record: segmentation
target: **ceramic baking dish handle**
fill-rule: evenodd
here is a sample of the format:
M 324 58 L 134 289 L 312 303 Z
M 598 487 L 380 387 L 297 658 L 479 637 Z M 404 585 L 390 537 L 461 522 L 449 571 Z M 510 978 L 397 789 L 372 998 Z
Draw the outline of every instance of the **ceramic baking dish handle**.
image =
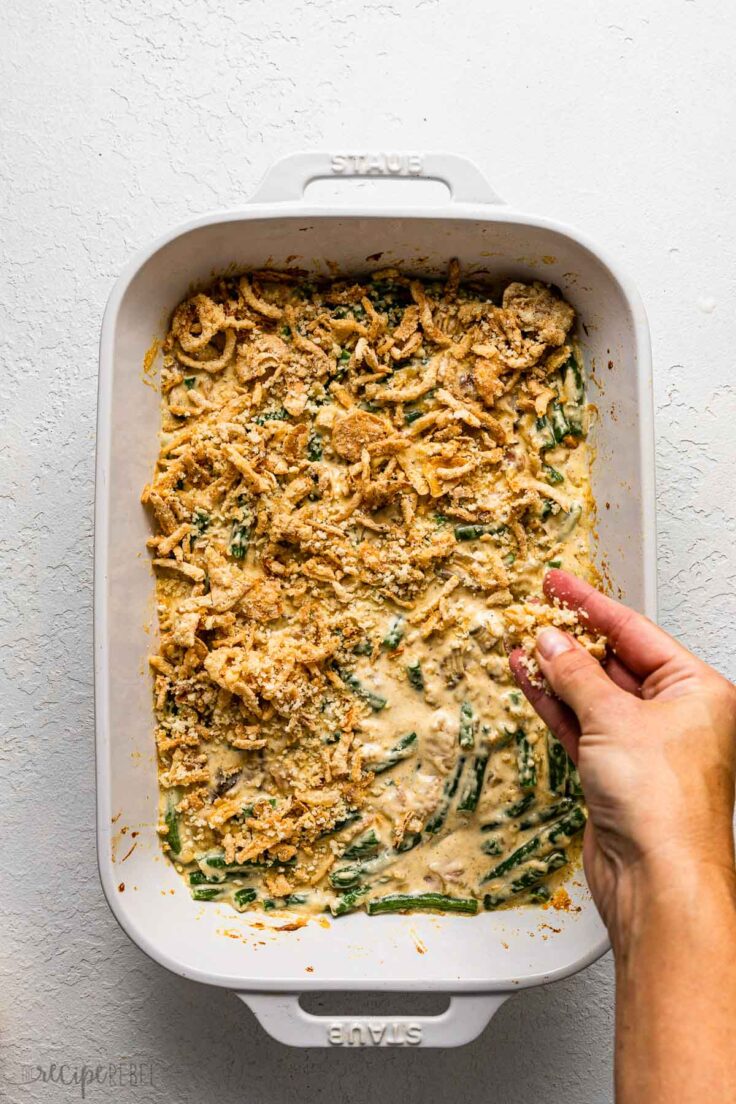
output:
M 435 152 L 403 153 L 331 153 L 324 150 L 290 154 L 275 162 L 267 172 L 250 202 L 257 203 L 292 202 L 301 200 L 308 184 L 317 179 L 338 179 L 348 177 L 401 179 L 409 181 L 419 179 L 437 180 L 447 185 L 455 202 L 501 204 L 501 200 L 474 162 L 462 156 Z
M 310 1014 L 301 1007 L 298 993 L 239 993 L 240 998 L 249 1006 L 266 1032 L 282 1044 L 299 1047 L 452 1047 L 464 1045 L 477 1038 L 510 993 L 456 995 L 451 997 L 446 1011 L 436 1016 L 363 1016 L 351 1017 Z

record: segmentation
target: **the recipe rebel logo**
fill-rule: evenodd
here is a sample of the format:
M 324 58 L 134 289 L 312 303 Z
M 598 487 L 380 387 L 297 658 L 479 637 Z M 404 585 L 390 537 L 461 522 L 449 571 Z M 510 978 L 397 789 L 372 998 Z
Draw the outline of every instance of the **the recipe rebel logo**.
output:
M 382 1046 L 392 1047 L 421 1045 L 422 1040 L 422 1024 L 413 1021 L 374 1022 L 366 1021 L 334 1022 L 327 1025 L 327 1038 L 331 1046 L 365 1047 Z
M 131 1089 L 157 1087 L 155 1063 L 149 1060 L 118 1059 L 114 1061 L 47 1061 L 18 1064 L 15 1070 L 3 1069 L 3 1080 L 7 1084 L 23 1087 L 35 1086 L 30 1095 L 33 1100 L 40 1100 L 42 1091 L 38 1087 L 65 1087 L 82 1101 L 98 1092 L 119 1093 L 123 1098 L 127 1098 Z
M 348 175 L 421 176 L 423 172 L 423 160 L 421 154 L 401 153 L 360 153 L 358 154 L 333 154 L 331 160 L 331 172 L 336 175 Z

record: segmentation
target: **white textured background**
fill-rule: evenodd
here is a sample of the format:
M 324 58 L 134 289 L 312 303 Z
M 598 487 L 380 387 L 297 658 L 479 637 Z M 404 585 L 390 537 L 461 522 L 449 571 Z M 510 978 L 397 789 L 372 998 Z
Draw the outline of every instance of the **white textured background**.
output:
M 448 149 L 475 157 L 505 199 L 573 223 L 615 252 L 642 289 L 653 329 L 659 489 L 659 575 L 662 623 L 727 672 L 736 675 L 736 565 L 734 328 L 736 229 L 733 68 L 736 6 L 717 0 L 412 0 L 65 0 L 7 1 L 0 6 L 0 100 L 3 122 L 0 164 L 2 413 L 0 667 L 4 684 L 0 714 L 0 917 L 0 1095 L 12 1102 L 79 1099 L 75 1087 L 20 1085 L 23 1064 L 115 1062 L 128 1057 L 155 1062 L 155 1088 L 91 1088 L 87 1099 L 165 1104 L 407 1101 L 453 1099 L 511 1104 L 604 1104 L 611 1100 L 612 974 L 610 959 L 548 990 L 524 993 L 506 1005 L 481 1040 L 460 1052 L 298 1052 L 273 1044 L 233 996 L 178 979 L 148 961 L 118 930 L 101 895 L 95 868 L 91 619 L 93 462 L 98 330 L 110 285 L 134 249 L 190 214 L 240 204 L 276 155 L 309 146 Z

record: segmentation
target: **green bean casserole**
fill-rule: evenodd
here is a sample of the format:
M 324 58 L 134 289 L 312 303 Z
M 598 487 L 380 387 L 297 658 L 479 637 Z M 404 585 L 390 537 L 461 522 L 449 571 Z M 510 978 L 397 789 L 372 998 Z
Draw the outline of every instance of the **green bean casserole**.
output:
M 513 683 L 507 658 L 509 644 L 529 645 L 544 623 L 564 625 L 594 651 L 599 646 L 569 612 L 539 599 L 544 570 L 558 565 L 592 579 L 589 545 L 592 524 L 583 361 L 573 335 L 574 311 L 553 287 L 515 282 L 492 287 L 450 265 L 447 279 L 426 281 L 385 269 L 360 280 L 313 281 L 298 273 L 264 271 L 220 279 L 176 308 L 163 346 L 161 447 L 154 478 L 142 494 L 154 522 L 153 550 L 160 643 L 152 657 L 163 847 L 199 902 L 228 902 L 238 910 L 287 908 L 301 914 L 432 910 L 469 914 L 514 903 L 547 902 L 577 854 L 586 815 L 576 770 Z

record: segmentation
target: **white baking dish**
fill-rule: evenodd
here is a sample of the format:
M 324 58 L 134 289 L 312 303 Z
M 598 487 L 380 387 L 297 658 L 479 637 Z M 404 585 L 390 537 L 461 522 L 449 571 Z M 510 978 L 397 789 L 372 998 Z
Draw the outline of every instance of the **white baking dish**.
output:
M 141 369 L 145 353 L 165 329 L 168 314 L 189 288 L 232 266 L 242 268 L 296 264 L 314 271 L 362 272 L 394 261 L 421 275 L 444 272 L 448 258 L 458 256 L 464 269 L 557 283 L 586 324 L 580 335 L 589 367 L 595 371 L 589 394 L 601 413 L 593 428 L 595 492 L 600 505 L 598 554 L 617 594 L 652 616 L 655 612 L 655 550 L 650 352 L 646 317 L 637 292 L 596 247 L 554 221 L 518 214 L 503 205 L 470 161 L 436 154 L 350 157 L 315 153 L 291 156 L 273 166 L 252 202 L 242 210 L 198 218 L 159 239 L 130 263 L 110 296 L 102 327 L 97 454 L 95 581 L 95 640 L 99 867 L 106 897 L 123 930 L 153 959 L 185 977 L 228 988 L 243 997 L 272 1036 L 293 1045 L 458 1045 L 473 1039 L 512 991 L 564 977 L 592 962 L 608 948 L 606 935 L 578 871 L 567 884 L 578 911 L 550 913 L 534 910 L 488 913 L 473 919 L 422 915 L 370 918 L 358 912 L 334 922 L 313 921 L 297 931 L 278 931 L 285 919 L 235 913 L 215 904 L 198 905 L 160 852 L 156 832 L 156 785 L 150 684 L 146 661 L 154 619 L 153 580 L 144 546 L 150 529 L 138 497 L 157 456 L 158 396 Z M 416 176 L 445 181 L 453 198 L 443 206 L 332 207 L 304 202 L 304 185 L 315 178 L 348 175 Z M 308 1015 L 297 1002 L 305 990 L 437 990 L 452 996 L 448 1011 L 439 1017 L 323 1018 Z

